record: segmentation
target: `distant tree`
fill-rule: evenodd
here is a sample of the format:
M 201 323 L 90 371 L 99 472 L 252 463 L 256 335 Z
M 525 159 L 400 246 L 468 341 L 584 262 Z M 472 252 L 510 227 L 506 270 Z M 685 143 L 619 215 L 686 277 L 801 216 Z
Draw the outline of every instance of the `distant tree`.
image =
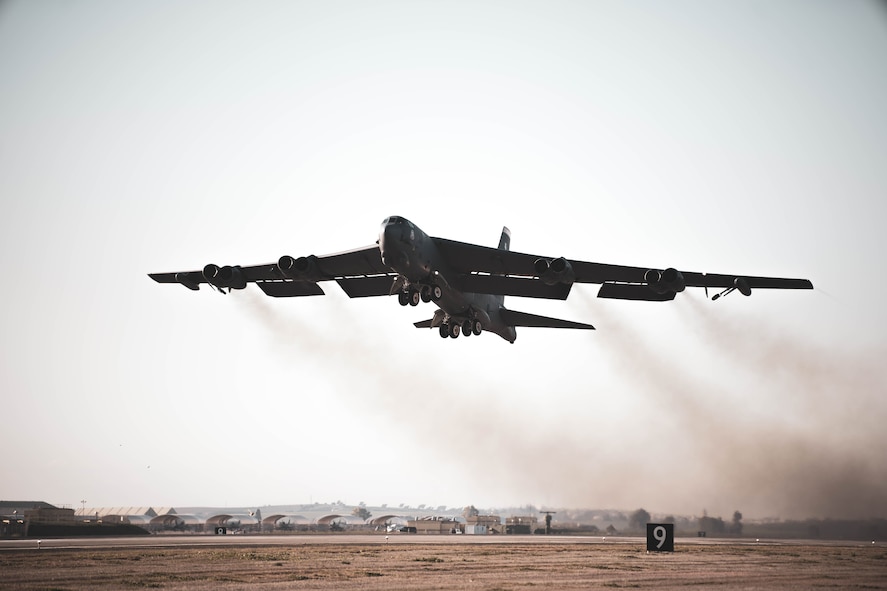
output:
M 352 514 L 360 518 L 361 519 L 365 520 L 369 519 L 372 515 L 370 511 L 364 506 L 358 506 L 353 509 Z
M 464 508 L 461 515 L 465 518 L 474 517 L 479 515 L 478 509 L 473 505 L 469 505 Z
M 734 512 L 733 517 L 732 525 L 730 529 L 731 533 L 742 535 L 743 524 L 741 522 L 743 515 L 738 510 Z
M 631 529 L 644 530 L 651 517 L 648 511 L 641 508 L 631 513 L 629 517 L 629 526 Z
M 611 524 L 605 529 L 605 530 L 607 534 L 611 535 L 615 535 L 619 533 L 618 532 L 615 527 Z
M 674 524 L 676 523 L 675 517 L 671 515 L 669 515 L 663 519 L 663 523 L 667 523 Z
M 705 514 L 699 518 L 699 529 L 704 532 L 718 534 L 723 534 L 726 530 L 726 526 L 724 522 L 721 518 L 715 518 L 709 517 Z

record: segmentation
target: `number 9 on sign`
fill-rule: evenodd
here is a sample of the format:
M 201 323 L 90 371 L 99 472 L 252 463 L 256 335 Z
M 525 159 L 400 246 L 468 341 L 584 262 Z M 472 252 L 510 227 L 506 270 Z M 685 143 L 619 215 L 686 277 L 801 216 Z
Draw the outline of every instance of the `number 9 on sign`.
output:
M 663 524 L 649 523 L 646 525 L 647 531 L 647 551 L 664 552 L 674 552 L 674 524 L 668 523 Z

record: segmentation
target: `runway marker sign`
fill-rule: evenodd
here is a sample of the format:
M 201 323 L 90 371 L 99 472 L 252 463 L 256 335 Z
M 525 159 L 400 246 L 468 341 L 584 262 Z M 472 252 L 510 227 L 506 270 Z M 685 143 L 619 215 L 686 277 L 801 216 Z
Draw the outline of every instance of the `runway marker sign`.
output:
M 647 533 L 647 552 L 674 552 L 674 524 L 668 523 L 659 524 L 655 523 L 646 523 Z

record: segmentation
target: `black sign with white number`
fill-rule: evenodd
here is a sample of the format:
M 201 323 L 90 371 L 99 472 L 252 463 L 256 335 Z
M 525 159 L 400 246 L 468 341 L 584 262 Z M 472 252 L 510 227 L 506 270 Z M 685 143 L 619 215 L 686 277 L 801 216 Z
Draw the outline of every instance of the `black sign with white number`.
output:
M 215 530 L 215 534 L 218 535 L 223 535 L 227 534 L 227 528 L 225 527 L 216 527 Z
M 668 523 L 660 524 L 646 523 L 647 533 L 647 552 L 674 552 L 674 524 Z

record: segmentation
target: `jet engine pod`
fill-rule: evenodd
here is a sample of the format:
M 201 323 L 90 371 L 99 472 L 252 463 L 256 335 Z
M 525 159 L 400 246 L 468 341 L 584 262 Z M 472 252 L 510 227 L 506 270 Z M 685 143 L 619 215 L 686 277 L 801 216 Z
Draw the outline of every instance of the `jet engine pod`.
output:
M 283 255 L 278 262 L 278 267 L 284 275 L 295 280 L 316 281 L 320 278 L 320 274 L 317 268 L 316 257 L 312 255 L 305 257 L 294 258 L 288 255 Z
M 218 287 L 223 287 L 219 283 L 218 274 L 219 276 L 220 269 L 217 265 L 213 264 L 207 264 L 202 271 L 204 279 L 212 285 Z
M 246 281 L 239 266 L 224 266 L 219 269 L 217 276 L 222 287 L 227 287 L 233 289 L 244 289 L 246 286 Z
M 549 261 L 541 258 L 536 260 L 534 264 L 534 270 L 541 280 L 547 285 L 553 285 L 560 283 L 571 285 L 574 281 L 575 277 L 574 273 L 570 264 L 563 256 Z
M 744 278 L 738 277 L 734 279 L 734 287 L 739 290 L 742 295 L 746 296 L 750 296 L 752 291 L 747 281 Z
M 677 270 L 673 268 L 668 268 L 661 274 L 661 282 L 668 287 L 669 291 L 679 293 L 685 290 L 685 281 L 683 275 Z
M 204 279 L 212 285 L 218 288 L 223 288 L 242 289 L 246 287 L 246 282 L 242 274 L 242 269 L 238 266 L 226 266 L 220 267 L 214 264 L 207 264 L 202 271 Z
M 655 292 L 659 294 L 674 293 L 682 292 L 686 288 L 684 277 L 680 272 L 673 268 L 667 268 L 665 271 L 660 271 L 653 269 L 646 271 L 644 278 L 645 283 Z

